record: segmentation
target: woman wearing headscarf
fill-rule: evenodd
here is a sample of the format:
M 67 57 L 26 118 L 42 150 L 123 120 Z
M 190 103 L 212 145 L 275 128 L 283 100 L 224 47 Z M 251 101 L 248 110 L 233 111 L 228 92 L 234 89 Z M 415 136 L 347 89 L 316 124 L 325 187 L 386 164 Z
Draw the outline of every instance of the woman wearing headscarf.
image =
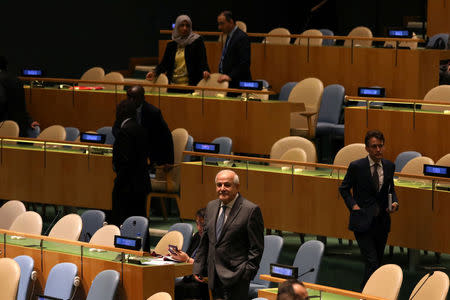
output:
M 209 69 L 207 61 L 205 45 L 201 36 L 192 32 L 192 22 L 188 15 L 179 15 L 176 20 L 175 27 L 172 33 L 172 41 L 167 44 L 163 58 L 159 65 L 157 66 L 155 71 L 149 72 L 146 77 L 148 80 L 152 80 L 160 74 L 165 72 L 171 84 L 196 86 L 199 81 L 203 78 L 207 78 L 209 74 Z

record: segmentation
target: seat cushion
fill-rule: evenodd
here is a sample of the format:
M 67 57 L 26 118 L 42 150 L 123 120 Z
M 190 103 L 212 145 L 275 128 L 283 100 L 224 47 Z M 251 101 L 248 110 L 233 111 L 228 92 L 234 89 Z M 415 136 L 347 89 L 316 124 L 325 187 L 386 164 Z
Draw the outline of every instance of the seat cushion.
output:
M 268 288 L 268 285 L 257 284 L 255 283 L 250 283 L 249 290 L 249 299 L 257 298 L 258 296 L 258 290 L 260 289 L 264 289 Z
M 336 124 L 331 123 L 327 122 L 317 122 L 316 131 L 316 136 L 330 135 L 333 134 L 334 129 Z
M 334 128 L 333 135 L 338 136 L 344 137 L 342 136 L 344 136 L 345 128 L 344 124 L 338 124 L 334 125 Z

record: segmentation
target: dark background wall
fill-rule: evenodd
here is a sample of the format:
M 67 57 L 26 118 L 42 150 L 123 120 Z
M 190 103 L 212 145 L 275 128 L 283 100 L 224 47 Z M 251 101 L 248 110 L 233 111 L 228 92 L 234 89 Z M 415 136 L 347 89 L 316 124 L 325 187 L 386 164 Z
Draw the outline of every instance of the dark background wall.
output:
M 170 29 L 177 15 L 184 13 L 191 16 L 194 30 L 209 31 L 217 31 L 216 18 L 218 13 L 226 8 L 232 10 L 237 19 L 247 22 L 248 32 L 267 32 L 276 27 L 285 26 L 293 33 L 300 33 L 307 28 L 328 28 L 334 31 L 336 35 L 346 35 L 354 26 L 363 25 L 371 28 L 375 36 L 384 36 L 386 26 L 403 26 L 403 16 L 426 16 L 426 0 L 411 0 L 407 1 L 393 0 L 329 0 L 317 11 L 310 13 L 310 9 L 321 0 L 301 0 L 296 2 L 301 8 L 294 7 L 293 1 L 280 0 L 276 1 L 258 1 L 254 0 L 242 1 L 231 0 L 226 3 L 197 0 L 150 1 L 136 0 L 49 1 L 24 2 L 15 0 L 2 0 L 0 23 L 2 30 L 0 46 L 0 53 L 8 58 L 10 71 L 17 73 L 24 67 L 32 66 L 45 68 L 49 77 L 79 78 L 84 71 L 93 66 L 101 66 L 107 71 L 128 69 L 129 57 L 146 57 L 158 55 L 159 29 Z

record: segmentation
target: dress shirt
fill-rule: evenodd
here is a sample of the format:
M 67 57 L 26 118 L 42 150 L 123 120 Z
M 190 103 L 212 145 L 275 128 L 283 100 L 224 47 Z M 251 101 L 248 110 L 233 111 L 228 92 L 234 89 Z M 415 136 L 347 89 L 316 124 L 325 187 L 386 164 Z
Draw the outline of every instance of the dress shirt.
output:
M 381 159 L 378 163 L 378 168 L 377 168 L 379 180 L 379 188 L 381 188 L 383 183 L 384 177 L 384 175 L 382 162 Z M 371 158 L 369 155 L 368 157 L 370 168 L 371 175 L 373 176 L 373 174 L 375 167 L 375 163 Z
M 239 195 L 239 193 L 237 193 L 234 199 L 224 206 L 228 207 L 227 208 L 226 212 L 225 210 L 224 224 L 226 223 L 228 216 L 235 202 Z M 222 201 L 219 212 L 219 217 L 222 212 L 224 205 Z

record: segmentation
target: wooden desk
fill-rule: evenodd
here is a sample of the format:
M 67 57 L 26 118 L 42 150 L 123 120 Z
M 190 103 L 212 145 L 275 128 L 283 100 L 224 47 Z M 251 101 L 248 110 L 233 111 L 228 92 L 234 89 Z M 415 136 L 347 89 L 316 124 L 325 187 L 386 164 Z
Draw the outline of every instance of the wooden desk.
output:
M 450 126 L 450 115 L 439 113 L 433 113 L 417 111 L 415 113 L 411 110 L 389 110 L 388 108 L 378 109 L 367 109 L 364 107 L 347 107 L 345 110 L 345 144 L 358 143 L 362 143 L 367 130 L 372 129 L 377 129 L 382 131 L 386 140 L 385 157 L 393 162 L 399 153 L 412 150 L 420 152 L 423 156 L 427 156 L 436 161 L 443 156 L 450 152 L 450 140 L 447 138 Z
M 343 175 L 339 179 L 329 176 L 330 171 L 322 171 L 317 174 L 312 171 L 306 171 L 296 174 L 267 166 L 261 166 L 249 165 L 248 169 L 240 164 L 236 167 L 203 165 L 199 163 L 183 163 L 181 170 L 181 203 L 179 203 L 180 213 L 182 218 L 192 219 L 198 209 L 206 206 L 209 201 L 216 198 L 214 183 L 215 174 L 221 169 L 226 168 L 232 169 L 240 176 L 240 190 L 243 196 L 259 205 L 263 213 L 265 227 L 268 228 L 348 239 L 354 239 L 352 232 L 347 229 L 349 213 L 338 191 Z M 395 187 L 402 208 L 392 216 L 392 227 L 388 243 L 408 248 L 432 250 L 437 252 L 450 253 L 450 234 L 448 230 L 448 220 L 450 216 L 450 193 L 445 191 L 432 191 L 428 189 L 421 189 L 419 185 L 412 183 L 403 183 Z
M 120 273 L 120 280 L 118 288 L 118 299 L 146 299 L 155 293 L 162 291 L 168 292 L 174 298 L 174 286 L 176 277 L 192 274 L 192 264 L 178 264 L 155 266 L 147 266 L 118 262 L 113 260 L 121 252 L 117 248 L 114 253 L 109 251 L 97 254 L 89 252 L 89 244 L 84 243 L 83 254 L 81 256 L 81 247 L 72 244 L 58 243 L 48 243 L 44 242 L 44 247 L 41 253 L 39 246 L 39 239 L 28 239 L 18 242 L 11 241 L 10 236 L 7 236 L 7 242 L 4 244 L 3 233 L 0 238 L 2 245 L 1 257 L 6 257 L 13 258 L 19 255 L 28 255 L 34 259 L 34 269 L 37 273 L 37 281 L 35 293 L 43 294 L 43 292 L 48 275 L 52 267 L 57 264 L 63 262 L 67 262 L 74 263 L 78 268 L 78 275 L 81 279 L 81 283 L 77 290 L 75 299 L 86 299 L 90 287 L 93 280 L 98 273 L 104 270 L 114 270 Z M 30 247 L 26 245 L 37 244 L 37 247 Z
M 244 101 L 227 98 L 206 98 L 183 95 L 157 94 L 146 94 L 146 101 L 160 108 L 165 119 L 170 129 L 185 128 L 195 141 L 210 142 L 216 137 L 227 136 L 233 140 L 233 152 L 269 154 L 273 144 L 279 139 L 290 135 L 290 112 L 301 112 L 305 110 L 304 103 L 293 103 L 274 101 Z M 30 115 L 41 123 L 41 129 L 56 124 L 77 127 L 81 131 L 96 130 L 101 127 L 113 125 L 115 118 L 115 111 L 117 103 L 126 97 L 125 92 L 117 93 L 110 91 L 74 91 L 45 88 L 27 88 L 26 92 L 27 106 Z
M 292 81 L 299 81 L 309 77 L 317 77 L 326 85 L 338 83 L 344 86 L 348 95 L 356 95 L 358 86 L 381 86 L 386 88 L 386 95 L 390 97 L 405 98 L 423 98 L 427 91 L 439 84 L 439 61 L 443 52 L 450 54 L 450 50 L 431 50 L 419 49 L 415 50 L 368 48 L 351 48 L 332 46 L 321 47 L 288 45 L 274 45 L 259 43 L 251 43 L 251 71 L 253 79 L 264 79 L 268 81 L 274 90 L 278 92 L 285 83 Z M 208 62 L 212 72 L 217 72 L 223 45 L 219 42 L 205 42 Z M 168 40 L 159 40 L 159 61 L 161 61 Z

